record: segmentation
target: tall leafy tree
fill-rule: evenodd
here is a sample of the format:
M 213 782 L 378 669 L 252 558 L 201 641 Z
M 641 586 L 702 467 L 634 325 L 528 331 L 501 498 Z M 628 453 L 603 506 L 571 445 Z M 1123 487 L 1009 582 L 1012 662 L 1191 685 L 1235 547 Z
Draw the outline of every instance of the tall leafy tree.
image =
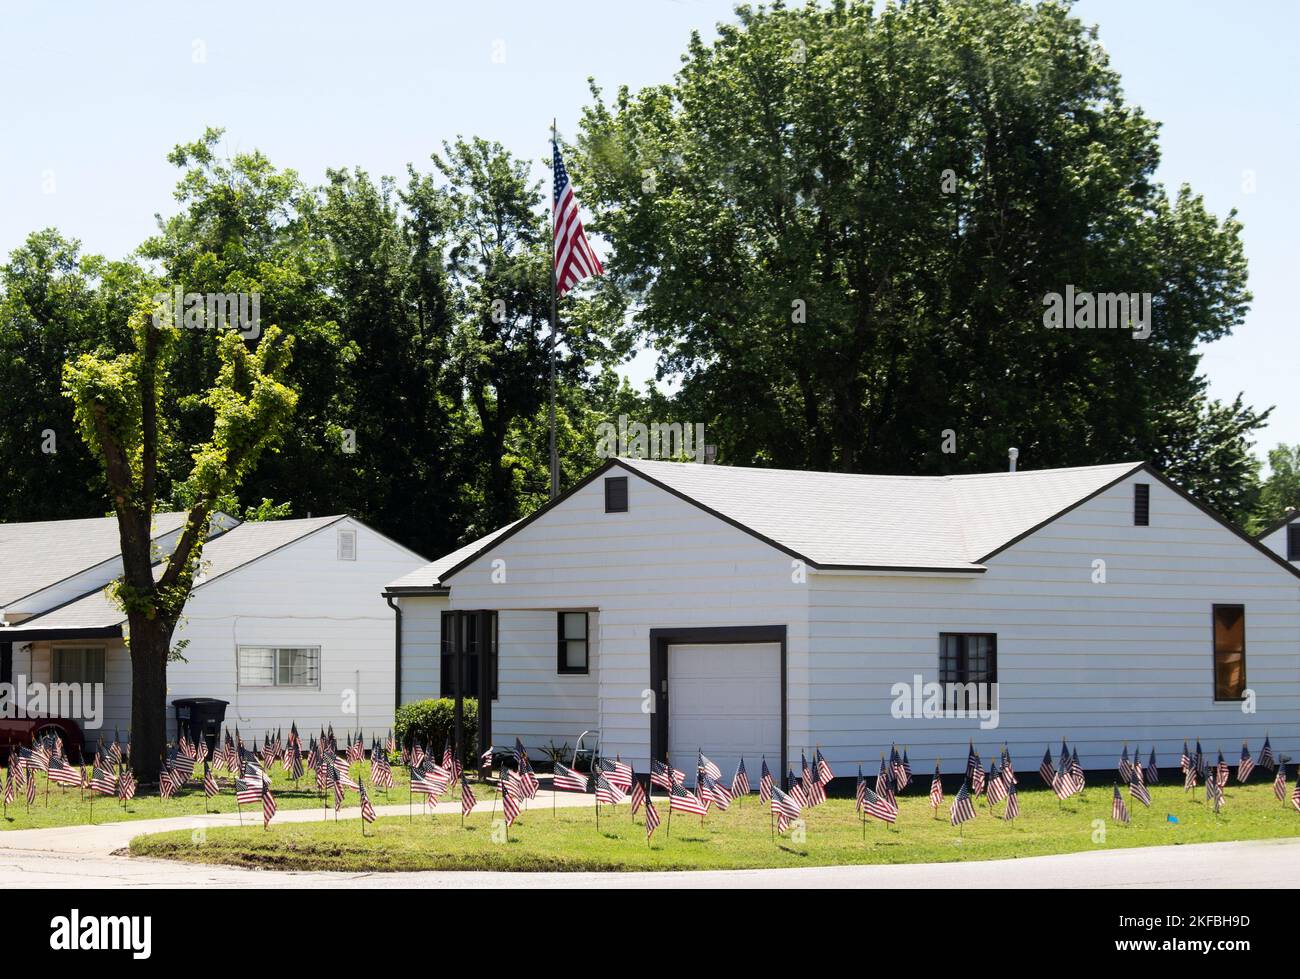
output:
M 71 401 L 81 437 L 102 466 L 119 527 L 123 573 L 112 585 L 112 594 L 128 618 L 127 644 L 132 664 L 132 765 L 142 782 L 157 779 L 166 732 L 166 671 L 172 636 L 190 591 L 217 501 L 234 490 L 266 450 L 276 444 L 292 414 L 298 396 L 283 382 L 292 344 L 274 325 L 251 351 L 234 332 L 222 332 L 216 341 L 219 365 L 213 384 L 202 397 L 213 417 L 212 429 L 202 441 L 186 445 L 193 462 L 185 486 L 191 505 L 183 531 L 156 577 L 151 526 L 158 497 L 159 461 L 176 432 L 161 413 L 170 385 L 169 366 L 181 333 L 167 319 L 155 326 L 156 305 L 146 298 L 131 315 L 132 349 L 117 355 L 106 349 L 77 356 L 63 367 L 64 392 Z
M 708 427 L 729 462 L 857 471 L 941 473 L 1003 466 L 1010 445 L 1033 467 L 1173 456 L 1185 447 L 1215 445 L 1180 467 L 1192 491 L 1223 505 L 1241 494 L 1216 489 L 1244 478 L 1250 426 L 1263 415 L 1204 402 L 1196 348 L 1240 324 L 1249 300 L 1239 226 L 1233 215 L 1217 221 L 1188 187 L 1171 196 L 1156 181 L 1157 125 L 1126 100 L 1101 45 L 1064 3 L 1027 4 L 1010 0 L 921 0 L 876 11 L 871 4 L 840 0 L 793 9 L 740 7 L 712 45 L 692 36 L 673 83 L 596 98 L 584 115 L 576 170 L 584 198 L 613 249 L 606 268 L 631 311 L 630 332 L 661 349 L 661 373 L 680 375 L 679 408 Z M 1152 293 L 1152 336 L 1137 341 L 1129 330 L 1046 330 L 1043 299 L 1072 285 L 1079 292 Z
M 1287 515 L 1288 511 L 1300 510 L 1300 444 L 1290 445 L 1282 443 L 1268 453 L 1269 474 L 1260 487 L 1255 509 L 1250 522 L 1250 528 L 1254 533 L 1264 530 Z

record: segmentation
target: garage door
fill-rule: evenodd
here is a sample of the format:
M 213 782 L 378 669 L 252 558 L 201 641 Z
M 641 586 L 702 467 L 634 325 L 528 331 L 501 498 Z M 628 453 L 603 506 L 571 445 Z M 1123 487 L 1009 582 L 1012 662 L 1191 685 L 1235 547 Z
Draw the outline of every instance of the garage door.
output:
M 688 783 L 693 783 L 699 749 L 719 765 L 729 782 L 742 755 L 746 761 L 752 787 L 757 788 L 761 757 L 765 756 L 774 774 L 779 770 L 781 754 L 781 707 L 780 646 L 776 643 L 749 644 L 677 644 L 668 646 L 669 753 L 673 765 L 687 773 Z

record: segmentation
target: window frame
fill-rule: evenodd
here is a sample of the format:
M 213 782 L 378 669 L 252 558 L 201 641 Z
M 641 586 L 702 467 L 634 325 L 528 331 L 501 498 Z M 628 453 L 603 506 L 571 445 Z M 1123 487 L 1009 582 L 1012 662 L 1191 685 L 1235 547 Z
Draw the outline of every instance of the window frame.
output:
M 102 644 L 93 644 L 72 643 L 51 645 L 50 656 L 50 680 L 52 684 L 105 684 L 107 679 L 107 646 Z M 80 675 L 75 680 L 59 677 L 61 657 L 71 652 L 82 653 Z M 85 653 L 99 653 L 100 679 L 87 678 Z
M 981 709 L 996 709 L 998 698 L 995 692 L 998 679 L 998 636 L 996 632 L 970 632 L 940 631 L 939 636 L 939 681 L 943 694 L 944 710 L 963 710 L 968 714 Z M 972 706 L 969 700 L 961 706 L 949 701 L 948 683 L 964 684 L 978 681 L 990 685 L 991 698 L 988 703 L 977 702 Z M 967 641 L 981 638 L 990 640 L 989 667 L 983 671 L 984 680 L 976 681 L 970 679 L 969 655 Z M 957 669 L 962 678 L 950 679 L 945 677 L 944 668 L 945 654 L 944 647 L 946 639 L 962 640 L 959 655 L 960 662 Z
M 603 480 L 605 513 L 624 513 L 629 511 L 630 507 L 628 476 L 609 476 Z M 611 492 L 617 488 L 621 486 L 622 506 L 616 506 L 617 500 L 612 499 Z
M 468 622 L 481 616 L 488 625 L 488 642 L 486 648 L 478 637 L 471 641 L 468 636 L 463 637 L 466 643 L 464 652 L 466 676 L 466 688 L 462 695 L 467 699 L 479 700 L 478 684 L 479 680 L 479 656 L 484 652 L 491 657 L 491 701 L 499 701 L 499 618 L 496 610 L 459 610 L 443 609 L 440 614 L 439 669 L 439 697 L 454 698 L 455 692 L 454 677 L 450 675 L 455 659 L 455 649 L 448 623 Z
M 1286 555 L 1288 561 L 1300 561 L 1300 521 L 1295 521 L 1287 525 L 1286 530 Z
M 1248 688 L 1247 675 L 1246 604 L 1241 603 L 1213 603 L 1211 613 L 1211 657 L 1213 702 L 1217 704 L 1240 704 L 1244 698 Z M 1218 635 L 1218 614 L 1220 609 L 1228 609 L 1239 610 L 1241 615 L 1241 647 L 1240 651 L 1241 665 L 1241 692 L 1237 697 L 1220 698 L 1219 693 L 1219 658 Z
M 559 610 L 557 614 L 557 675 L 590 675 L 590 613 L 584 610 Z M 567 664 L 568 643 L 582 641 L 585 650 L 584 663 L 580 668 Z M 582 615 L 584 620 L 584 628 L 582 637 L 569 637 L 566 632 L 566 619 L 567 615 Z
M 250 690 L 321 690 L 323 670 L 323 646 L 315 644 L 272 645 L 247 643 L 236 645 L 236 688 Z M 280 683 L 281 662 L 280 653 L 289 651 L 305 651 L 314 653 L 315 683 Z M 245 681 L 242 666 L 242 655 L 246 651 L 269 650 L 271 654 L 270 683 L 253 683 Z
M 1134 483 L 1134 513 L 1133 518 L 1134 526 L 1150 526 L 1150 483 Z

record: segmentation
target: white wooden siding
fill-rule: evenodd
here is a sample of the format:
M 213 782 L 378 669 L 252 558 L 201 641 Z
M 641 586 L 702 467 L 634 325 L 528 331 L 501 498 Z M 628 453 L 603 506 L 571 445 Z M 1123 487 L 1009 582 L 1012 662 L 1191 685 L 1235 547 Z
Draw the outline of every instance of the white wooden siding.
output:
M 808 586 L 793 582 L 790 557 L 634 475 L 629 476 L 629 512 L 605 514 L 602 480 L 596 480 L 451 578 L 453 609 L 500 609 L 502 697 L 494 709 L 494 741 L 516 733 L 528 744 L 572 738 L 595 720 L 608 754 L 619 753 L 643 772 L 648 768 L 650 717 L 641 709 L 650 683 L 649 628 L 788 624 L 791 653 L 806 654 Z M 598 679 L 555 676 L 555 609 L 599 608 L 590 628 L 598 650 L 593 659 Z M 504 559 L 505 583 L 492 582 L 492 561 Z
M 1163 768 L 1175 763 L 1185 736 L 1234 761 L 1246 736 L 1256 752 L 1266 732 L 1281 751 L 1300 747 L 1300 581 L 1159 483 L 1137 476 L 1086 503 L 988 561 L 988 573 L 968 580 L 813 575 L 812 663 L 797 655 L 791 661 L 791 737 L 821 744 L 838 771 L 875 763 L 893 740 L 909 747 L 913 765 L 928 771 L 940 755 L 946 772 L 963 768 L 969 737 L 986 760 L 1006 741 L 1020 769 L 1036 768 L 1046 746 L 1058 751 L 1062 735 L 1078 748 L 1085 768 L 1112 768 L 1126 738 L 1146 753 L 1154 743 Z M 939 632 L 997 632 L 1001 712 L 997 730 L 981 731 L 974 719 L 894 719 L 890 689 L 896 682 L 937 681 Z M 1257 696 L 1257 714 L 1213 700 L 1211 608 L 1215 603 L 1246 606 L 1246 681 Z M 1151 482 L 1151 525 L 1137 528 L 1132 522 L 1132 481 Z M 1093 560 L 1105 560 L 1106 584 L 1092 584 Z
M 401 702 L 406 703 L 440 697 L 441 614 L 449 605 L 449 598 L 438 596 L 405 596 L 394 599 L 402 611 L 402 685 Z

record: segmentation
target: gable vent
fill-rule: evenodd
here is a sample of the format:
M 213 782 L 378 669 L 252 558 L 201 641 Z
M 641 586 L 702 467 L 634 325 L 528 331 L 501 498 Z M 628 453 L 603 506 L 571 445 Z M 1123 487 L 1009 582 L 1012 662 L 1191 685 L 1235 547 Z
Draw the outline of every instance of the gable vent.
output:
M 608 477 L 604 479 L 605 513 L 628 512 L 628 479 L 624 476 L 619 477 Z
M 340 529 L 337 535 L 337 560 L 356 561 L 356 531 L 351 529 Z
M 1148 526 L 1150 513 L 1150 485 L 1145 483 L 1135 483 L 1134 488 L 1134 526 Z

